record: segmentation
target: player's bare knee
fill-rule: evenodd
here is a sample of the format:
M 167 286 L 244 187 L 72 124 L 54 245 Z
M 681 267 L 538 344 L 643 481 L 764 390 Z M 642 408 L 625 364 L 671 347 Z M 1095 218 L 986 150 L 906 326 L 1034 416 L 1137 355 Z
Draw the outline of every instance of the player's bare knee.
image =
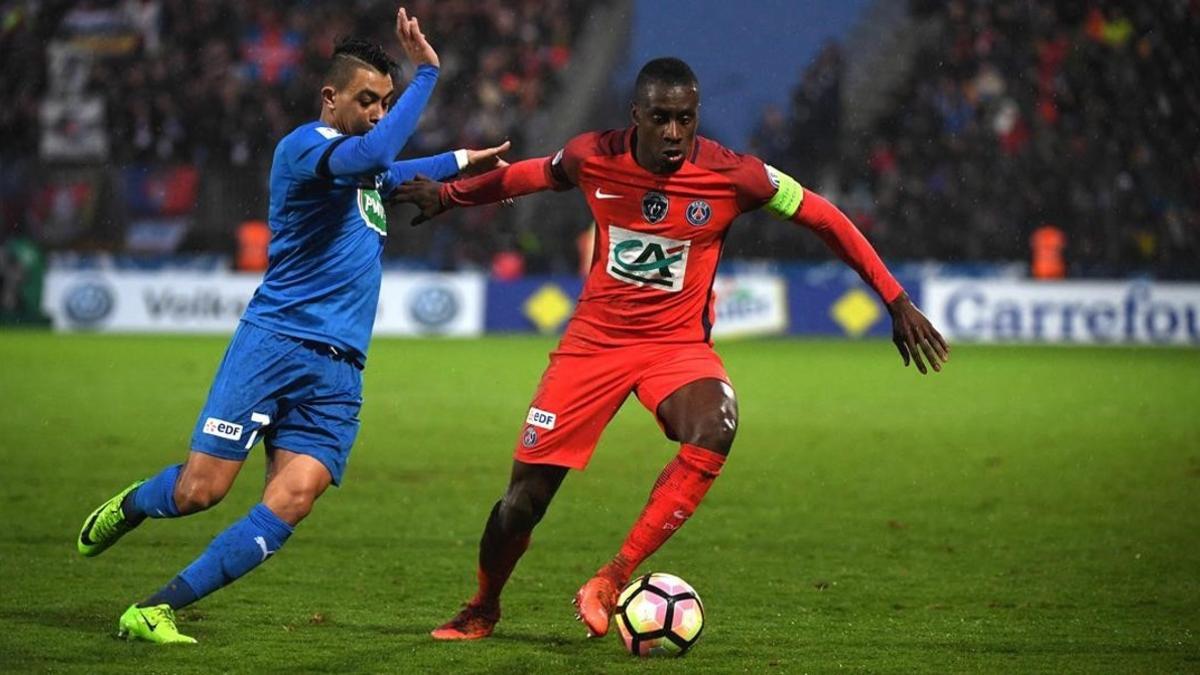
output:
M 531 500 L 523 494 L 510 491 L 500 501 L 499 518 L 502 529 L 507 533 L 515 533 L 531 530 L 535 524 L 535 514 Z
M 294 527 L 311 512 L 316 501 L 325 489 L 325 483 L 320 480 L 304 480 L 293 475 L 291 480 L 281 479 L 269 482 L 263 494 L 263 504 L 281 519 Z
M 502 527 L 506 532 L 513 533 L 527 532 L 532 530 L 544 516 L 546 507 L 528 491 L 517 489 L 510 489 L 500 502 L 500 522 Z
M 275 490 L 264 496 L 264 505 L 282 520 L 290 525 L 294 526 L 310 514 L 317 496 L 310 491 L 300 490 Z
M 690 428 L 685 442 L 725 455 L 730 452 L 736 435 L 738 419 L 735 409 L 723 408 L 712 413 L 701 416 Z
M 310 514 L 312 510 L 314 502 L 310 499 L 296 498 L 274 508 L 270 506 L 267 507 L 282 520 L 292 526 L 295 526 Z

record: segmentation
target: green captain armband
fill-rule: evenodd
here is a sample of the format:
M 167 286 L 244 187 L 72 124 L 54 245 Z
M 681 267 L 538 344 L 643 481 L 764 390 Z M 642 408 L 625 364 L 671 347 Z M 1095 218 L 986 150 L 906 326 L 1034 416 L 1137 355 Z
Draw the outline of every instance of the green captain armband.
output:
M 803 202 L 805 193 L 803 187 L 793 178 L 769 165 L 765 165 L 769 181 L 778 189 L 775 194 L 763 207 L 770 213 L 781 219 L 790 219 L 799 209 Z

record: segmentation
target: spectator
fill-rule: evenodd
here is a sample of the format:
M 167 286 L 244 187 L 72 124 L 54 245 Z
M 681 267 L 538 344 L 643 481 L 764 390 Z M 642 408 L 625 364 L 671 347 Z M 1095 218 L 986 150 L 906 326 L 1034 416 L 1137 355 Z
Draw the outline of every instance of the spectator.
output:
M 908 80 L 894 95 L 892 109 L 872 129 L 863 155 L 841 158 L 833 151 L 812 158 L 826 167 L 815 172 L 852 185 L 851 194 L 866 186 L 873 194 L 874 227 L 888 240 L 881 245 L 894 257 L 926 256 L 933 241 L 935 256 L 951 260 L 1017 260 L 1035 227 L 1044 222 L 1057 222 L 1072 245 L 1070 274 L 1107 274 L 1152 271 L 1162 275 L 1195 275 L 1200 248 L 1200 102 L 1193 80 L 1200 64 L 1194 36 L 1200 34 L 1200 3 L 1184 1 L 1130 5 L 1113 1 L 1025 3 L 1018 0 L 914 2 L 914 12 L 940 20 L 940 33 L 925 45 Z M 797 147 L 819 137 L 808 125 L 811 76 L 806 76 L 796 96 L 792 131 Z

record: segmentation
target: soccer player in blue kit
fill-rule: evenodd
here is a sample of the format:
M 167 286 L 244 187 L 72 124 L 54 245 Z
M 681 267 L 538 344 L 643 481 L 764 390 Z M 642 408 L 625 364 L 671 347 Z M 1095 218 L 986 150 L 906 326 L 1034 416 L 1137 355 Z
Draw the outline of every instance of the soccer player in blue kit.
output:
M 363 40 L 345 39 L 336 46 L 321 92 L 321 119 L 298 127 L 277 144 L 270 173 L 269 266 L 229 344 L 191 438 L 186 464 L 170 466 L 147 480 L 134 483 L 98 507 L 86 520 L 76 543 L 84 557 L 98 555 L 147 518 L 175 518 L 211 508 L 227 493 L 255 442 L 262 438 L 267 454 L 267 479 L 261 503 L 215 538 L 199 558 L 148 599 L 130 606 L 119 619 L 120 636 L 158 643 L 195 643 L 194 639 L 179 632 L 173 612 L 235 581 L 278 551 L 329 484 L 339 484 L 359 425 L 363 367 L 377 308 L 387 224 L 381 196 L 418 173 L 448 178 L 469 166 L 482 171 L 496 166 L 506 145 L 476 151 L 460 150 L 408 161 L 394 161 L 416 126 L 438 78 L 439 58 L 421 32 L 418 20 L 398 9 L 395 32 L 408 59 L 417 67 L 413 80 L 389 112 L 393 97 L 392 62 L 382 47 Z

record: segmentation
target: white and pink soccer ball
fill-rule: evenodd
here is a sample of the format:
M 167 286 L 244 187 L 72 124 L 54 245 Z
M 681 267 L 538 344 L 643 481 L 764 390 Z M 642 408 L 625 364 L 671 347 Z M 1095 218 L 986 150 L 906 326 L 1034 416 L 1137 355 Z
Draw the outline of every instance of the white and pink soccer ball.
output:
M 691 586 L 677 576 L 663 573 L 652 573 L 640 577 L 629 583 L 619 595 L 615 615 L 617 626 L 624 644 L 630 653 L 639 656 L 669 655 L 680 656 L 687 652 L 700 637 L 704 624 L 704 608 L 699 596 Z

